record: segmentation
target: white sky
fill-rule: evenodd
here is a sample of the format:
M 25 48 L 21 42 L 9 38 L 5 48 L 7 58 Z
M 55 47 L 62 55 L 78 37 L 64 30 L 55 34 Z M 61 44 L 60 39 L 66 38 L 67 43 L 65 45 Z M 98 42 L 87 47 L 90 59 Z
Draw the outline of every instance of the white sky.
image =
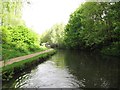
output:
M 69 15 L 73 12 L 74 12 L 77 7 L 83 2 L 85 1 L 83 0 L 31 0 L 31 4 L 29 5 L 24 5 L 23 12 L 23 17 L 22 15 L 23 20 L 25 20 L 27 26 L 31 28 L 36 32 L 40 34 L 42 33 L 47 29 L 48 29 L 53 26 L 53 25 L 57 23 L 61 23 L 61 22 L 66 24 L 69 19 Z

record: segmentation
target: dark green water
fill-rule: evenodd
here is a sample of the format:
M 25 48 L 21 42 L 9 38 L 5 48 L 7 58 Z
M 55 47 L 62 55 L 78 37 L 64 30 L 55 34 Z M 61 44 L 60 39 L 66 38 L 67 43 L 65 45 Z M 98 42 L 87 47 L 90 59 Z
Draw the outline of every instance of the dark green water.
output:
M 26 73 L 16 78 L 15 78 L 9 82 L 5 83 L 3 83 L 3 87 L 25 88 L 119 88 L 120 84 L 120 69 L 119 67 L 120 63 L 119 58 L 103 56 L 101 55 L 93 54 L 89 52 L 71 51 L 64 51 L 60 50 L 62 51 L 58 51 L 58 53 L 53 56 L 48 60 L 37 66 L 33 69 Z

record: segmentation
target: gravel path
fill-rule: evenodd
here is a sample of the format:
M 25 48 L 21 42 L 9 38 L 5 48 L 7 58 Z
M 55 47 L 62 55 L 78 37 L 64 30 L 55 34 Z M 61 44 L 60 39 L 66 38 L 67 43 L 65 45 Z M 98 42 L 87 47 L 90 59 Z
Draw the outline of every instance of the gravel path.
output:
M 42 54 L 50 51 L 54 49 L 49 49 L 44 51 L 43 51 L 32 54 L 27 55 L 14 58 L 8 60 L 5 64 L 5 66 L 11 64 L 15 62 L 19 62 L 19 61 L 31 58 L 40 54 Z M 4 66 L 4 62 L 2 61 L 0 61 L 0 67 Z

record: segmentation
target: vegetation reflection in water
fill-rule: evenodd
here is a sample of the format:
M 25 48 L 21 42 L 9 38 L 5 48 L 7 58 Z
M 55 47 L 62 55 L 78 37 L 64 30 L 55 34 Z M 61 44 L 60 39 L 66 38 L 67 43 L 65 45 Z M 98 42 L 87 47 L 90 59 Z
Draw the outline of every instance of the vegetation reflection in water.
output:
M 21 76 L 15 80 L 13 80 L 14 82 L 4 84 L 7 85 L 5 86 L 10 85 L 16 88 L 44 88 L 42 87 L 49 88 L 62 88 L 66 87 L 75 88 L 79 87 L 86 88 L 118 88 L 119 86 L 119 66 L 118 68 L 119 61 L 117 58 L 111 57 L 104 57 L 100 55 L 96 55 L 88 52 L 72 51 L 64 51 L 60 50 L 59 52 L 50 59 L 47 61 L 39 65 L 30 72 L 26 74 Z

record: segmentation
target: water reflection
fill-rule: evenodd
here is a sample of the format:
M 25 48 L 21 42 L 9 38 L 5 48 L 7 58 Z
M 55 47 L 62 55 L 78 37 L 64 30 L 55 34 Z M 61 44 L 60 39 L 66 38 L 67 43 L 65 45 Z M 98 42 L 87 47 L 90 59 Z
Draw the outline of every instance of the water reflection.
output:
M 78 52 L 74 51 L 68 51 L 62 55 L 65 56 L 64 61 L 65 59 L 64 63 L 66 67 L 67 66 L 69 69 L 71 74 L 73 74 L 78 80 L 79 81 L 85 81 L 83 82 L 86 88 L 90 88 L 94 87 L 98 88 L 102 87 L 103 88 L 108 88 L 113 87 L 111 88 L 118 87 L 119 87 L 119 72 L 118 74 L 119 70 L 119 60 L 116 58 L 110 58 L 112 57 L 108 58 L 104 58 L 101 56 L 90 53 L 79 52 L 78 50 Z
M 76 88 L 80 87 L 85 88 L 118 88 L 120 83 L 119 82 L 119 62 L 120 62 L 118 58 L 108 57 L 104 57 L 100 55 L 93 54 L 89 52 L 71 51 L 63 51 L 61 50 L 49 60 L 39 65 L 34 69 L 32 69 L 30 73 L 25 74 L 13 80 L 13 82 L 6 83 L 5 86 L 11 85 L 12 87 L 19 88 Z

